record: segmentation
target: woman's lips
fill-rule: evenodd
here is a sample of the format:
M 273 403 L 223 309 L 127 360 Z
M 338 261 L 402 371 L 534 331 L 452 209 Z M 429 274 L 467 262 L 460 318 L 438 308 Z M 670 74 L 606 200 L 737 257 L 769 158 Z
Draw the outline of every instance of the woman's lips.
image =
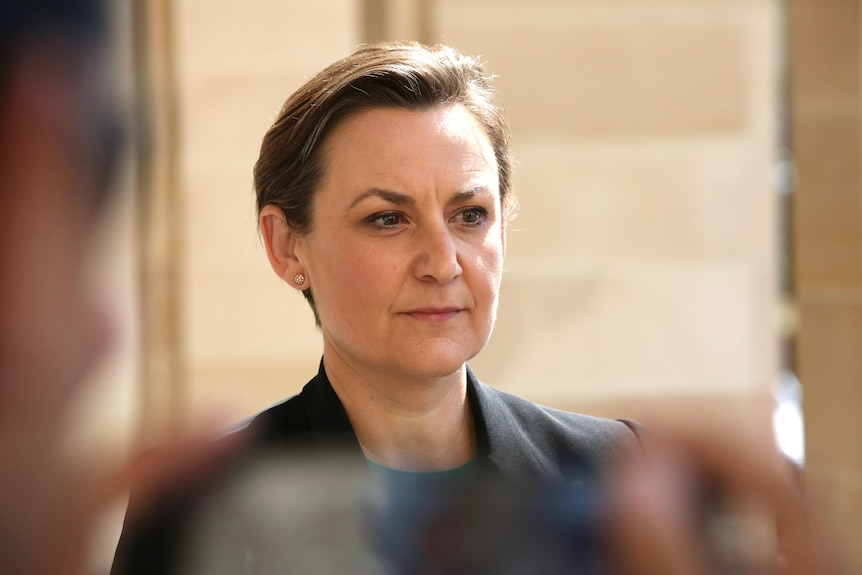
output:
M 423 308 L 409 311 L 405 314 L 419 321 L 430 323 L 442 323 L 451 319 L 460 313 L 461 309 L 448 307 L 446 308 Z

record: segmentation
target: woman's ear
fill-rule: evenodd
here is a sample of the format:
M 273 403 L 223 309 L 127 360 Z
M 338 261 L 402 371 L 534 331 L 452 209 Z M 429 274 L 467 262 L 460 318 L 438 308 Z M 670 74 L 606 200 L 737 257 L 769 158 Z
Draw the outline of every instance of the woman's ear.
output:
M 304 273 L 303 267 L 296 253 L 298 238 L 297 234 L 290 229 L 281 208 L 272 204 L 268 204 L 260 211 L 259 222 L 260 230 L 266 250 L 268 259 L 272 268 L 281 279 L 290 285 L 297 287 L 294 279 L 296 275 Z

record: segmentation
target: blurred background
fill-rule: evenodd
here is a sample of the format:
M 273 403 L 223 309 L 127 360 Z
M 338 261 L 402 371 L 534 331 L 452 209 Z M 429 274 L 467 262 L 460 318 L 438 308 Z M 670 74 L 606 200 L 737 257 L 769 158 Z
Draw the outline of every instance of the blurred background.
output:
M 494 74 L 512 127 L 519 215 L 510 226 L 498 324 L 488 348 L 470 364 L 483 381 L 546 405 L 612 417 L 635 417 L 646 408 L 676 413 L 706 408 L 742 425 L 775 402 L 783 449 L 806 469 L 806 481 L 848 520 L 846 538 L 862 541 L 862 222 L 862 13 L 859 0 L 531 0 L 113 0 L 116 81 L 134 138 L 120 183 L 123 191 L 100 247 L 106 294 L 121 318 L 117 344 L 77 410 L 69 445 L 90 452 L 126 452 L 213 412 L 226 422 L 240 419 L 296 392 L 316 372 L 322 345 L 304 298 L 273 275 L 257 234 L 251 172 L 264 133 L 287 96 L 320 69 L 367 41 L 391 39 L 444 43 L 481 56 Z M 109 563 L 123 510 L 118 510 L 95 545 L 97 565 Z

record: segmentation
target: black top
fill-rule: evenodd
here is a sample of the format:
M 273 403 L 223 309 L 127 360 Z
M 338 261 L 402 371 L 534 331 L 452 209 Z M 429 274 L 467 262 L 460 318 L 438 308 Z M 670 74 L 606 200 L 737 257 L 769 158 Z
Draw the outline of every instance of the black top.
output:
M 625 453 L 637 449 L 640 427 L 632 422 L 599 418 L 566 412 L 537 405 L 514 395 L 496 390 L 478 381 L 468 367 L 467 374 L 467 394 L 475 425 L 477 447 L 476 468 L 504 480 L 523 481 L 537 480 L 557 485 L 580 481 L 586 469 L 594 477 L 600 477 Z M 299 450 L 306 454 L 344 453 L 356 463 L 366 464 L 361 449 L 344 408 L 328 380 L 321 362 L 318 374 L 306 384 L 300 393 L 257 414 L 227 432 L 251 426 L 252 440 L 240 459 L 264 452 Z M 203 497 L 217 489 L 221 477 L 209 477 L 206 483 L 165 498 L 155 511 L 147 513 L 147 519 L 139 524 L 125 523 L 112 570 L 112 575 L 155 575 L 172 573 L 191 515 Z M 130 505 L 134 505 L 136 497 L 133 493 Z

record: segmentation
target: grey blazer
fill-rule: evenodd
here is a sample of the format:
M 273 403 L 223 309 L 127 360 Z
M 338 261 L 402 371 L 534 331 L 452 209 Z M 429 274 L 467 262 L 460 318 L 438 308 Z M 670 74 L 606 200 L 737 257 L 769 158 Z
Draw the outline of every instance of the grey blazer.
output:
M 467 374 L 468 399 L 476 427 L 478 468 L 506 480 L 537 480 L 559 485 L 575 481 L 587 471 L 594 476 L 600 476 L 625 453 L 638 449 L 641 427 L 630 421 L 598 418 L 547 408 L 480 383 L 468 367 Z M 364 457 L 346 413 L 326 375 L 321 362 L 318 374 L 306 384 L 300 393 L 277 404 L 240 423 L 228 432 L 251 427 L 252 441 L 241 458 L 256 452 L 285 449 L 296 449 L 308 453 L 325 453 L 337 448 L 364 464 Z M 198 485 L 165 498 L 143 523 L 125 522 L 111 573 L 115 575 L 141 574 L 158 575 L 171 573 L 191 514 L 202 496 L 212 491 L 220 478 L 211 476 L 205 485 Z M 132 493 L 130 506 L 136 503 Z

